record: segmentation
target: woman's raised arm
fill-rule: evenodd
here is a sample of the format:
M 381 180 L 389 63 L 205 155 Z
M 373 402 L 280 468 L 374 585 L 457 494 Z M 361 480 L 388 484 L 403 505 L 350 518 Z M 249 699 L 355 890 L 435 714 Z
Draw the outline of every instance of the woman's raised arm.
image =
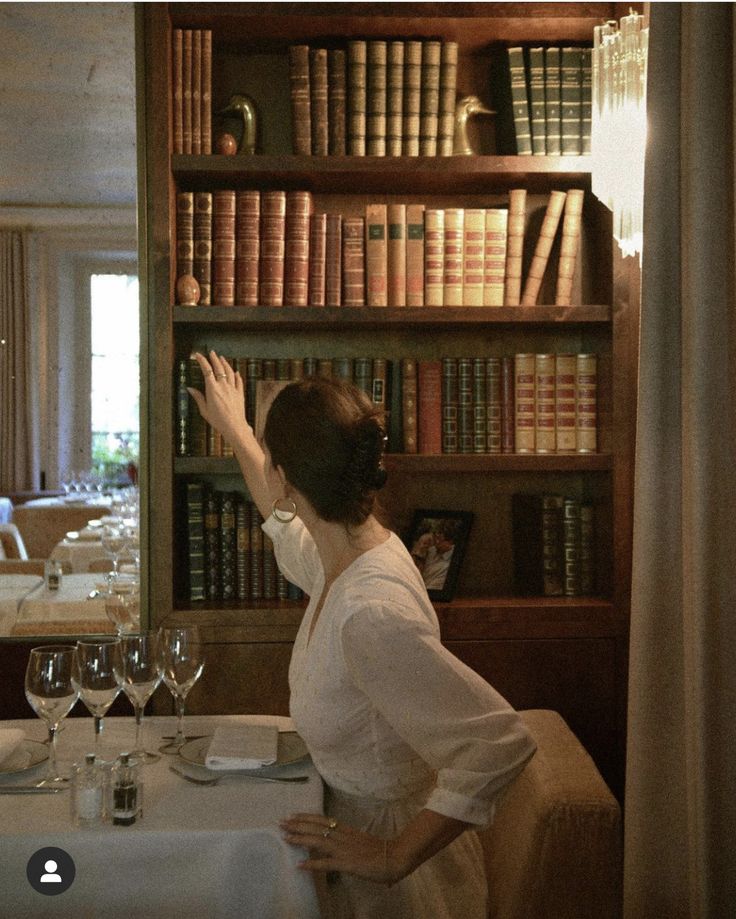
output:
M 263 517 L 267 519 L 271 511 L 272 500 L 264 470 L 264 454 L 245 415 L 244 384 L 239 372 L 233 370 L 226 359 L 210 350 L 209 359 L 199 353 L 193 354 L 202 369 L 205 393 L 188 387 L 189 393 L 195 401 L 204 420 L 217 430 L 230 445 L 239 464 L 251 497 Z

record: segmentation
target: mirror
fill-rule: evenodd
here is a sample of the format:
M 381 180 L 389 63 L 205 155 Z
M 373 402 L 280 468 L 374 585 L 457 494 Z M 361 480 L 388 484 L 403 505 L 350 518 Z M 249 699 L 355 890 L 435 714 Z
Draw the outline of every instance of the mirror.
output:
M 16 624 L 0 615 L 0 638 L 58 635 L 55 619 L 73 619 L 83 631 L 101 610 L 86 599 L 102 576 L 86 569 L 96 550 L 102 559 L 107 555 L 87 520 L 109 515 L 101 493 L 109 485 L 121 485 L 138 464 L 139 340 L 137 287 L 135 37 L 134 4 L 124 3 L 59 4 L 6 3 L 2 4 L 4 112 L 3 167 L 0 182 L 0 234 L 12 234 L 19 265 L 13 285 L 15 308 L 25 310 L 24 322 L 2 327 L 28 330 L 4 344 L 23 368 L 17 392 L 0 392 L 0 399 L 14 407 L 14 435 L 23 446 L 11 463 L 0 455 L 0 493 L 13 501 L 13 521 L 26 536 L 29 557 L 58 556 L 71 575 L 62 577 L 63 591 L 22 594 Z M 75 534 L 62 554 L 55 547 L 67 532 Z M 0 522 L 9 515 L 6 502 L 0 502 Z M 33 600 L 33 614 L 24 615 L 24 603 Z

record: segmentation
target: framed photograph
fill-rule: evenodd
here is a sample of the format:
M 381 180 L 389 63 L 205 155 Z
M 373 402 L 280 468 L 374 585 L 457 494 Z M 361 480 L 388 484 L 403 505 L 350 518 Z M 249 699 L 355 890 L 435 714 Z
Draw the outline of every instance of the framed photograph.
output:
M 419 509 L 415 511 L 407 541 L 407 547 L 421 573 L 431 599 L 445 601 L 453 597 L 473 517 L 472 512 L 429 509 Z

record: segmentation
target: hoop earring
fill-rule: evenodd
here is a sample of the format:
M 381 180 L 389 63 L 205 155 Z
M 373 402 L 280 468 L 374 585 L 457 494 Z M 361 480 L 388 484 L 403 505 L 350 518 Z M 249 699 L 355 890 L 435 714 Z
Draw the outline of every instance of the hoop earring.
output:
M 272 502 L 271 513 L 274 519 L 283 524 L 289 523 L 295 518 L 297 511 L 296 503 L 290 497 L 286 496 L 282 498 L 277 498 Z M 281 501 L 288 501 L 292 507 L 288 511 L 284 511 L 278 508 L 278 503 Z

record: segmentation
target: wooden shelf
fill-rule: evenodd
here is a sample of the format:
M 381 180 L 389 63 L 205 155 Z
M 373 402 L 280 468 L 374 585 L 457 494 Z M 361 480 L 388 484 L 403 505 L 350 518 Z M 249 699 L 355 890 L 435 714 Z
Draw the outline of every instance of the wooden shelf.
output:
M 309 190 L 315 193 L 364 193 L 403 194 L 491 194 L 522 186 L 531 191 L 548 190 L 552 179 L 556 188 L 590 187 L 590 157 L 536 156 L 486 156 L 416 157 L 257 155 L 213 156 L 175 155 L 171 157 L 172 172 L 180 187 L 209 191 L 220 188 L 268 188 Z
M 502 325 L 551 325 L 566 324 L 577 325 L 604 324 L 611 321 L 612 311 L 609 305 L 596 305 L 564 306 L 543 305 L 530 307 L 465 308 L 461 307 L 384 308 L 268 307 L 195 307 L 173 306 L 173 322 L 177 325 L 192 325 L 222 328 L 261 328 L 265 325 L 286 329 L 356 329 L 431 327 L 453 328 L 465 326 Z
M 388 454 L 385 459 L 388 470 L 410 474 L 524 472 L 605 472 L 613 469 L 613 456 L 607 453 L 588 454 L 454 454 L 432 455 L 408 454 Z M 237 461 L 231 457 L 175 457 L 174 470 L 177 475 L 219 475 L 240 473 Z
M 386 4 L 364 3 L 250 3 L 244 4 L 183 2 L 170 5 L 173 25 L 191 28 L 212 28 L 215 47 L 233 46 L 240 50 L 270 51 L 284 49 L 297 34 L 301 42 L 331 43 L 344 40 L 347 34 L 384 39 L 388 34 L 459 41 L 470 52 L 483 51 L 491 42 L 546 41 L 590 42 L 594 25 L 613 17 L 615 3 L 410 3 Z M 284 24 L 288 18 L 288 32 Z

